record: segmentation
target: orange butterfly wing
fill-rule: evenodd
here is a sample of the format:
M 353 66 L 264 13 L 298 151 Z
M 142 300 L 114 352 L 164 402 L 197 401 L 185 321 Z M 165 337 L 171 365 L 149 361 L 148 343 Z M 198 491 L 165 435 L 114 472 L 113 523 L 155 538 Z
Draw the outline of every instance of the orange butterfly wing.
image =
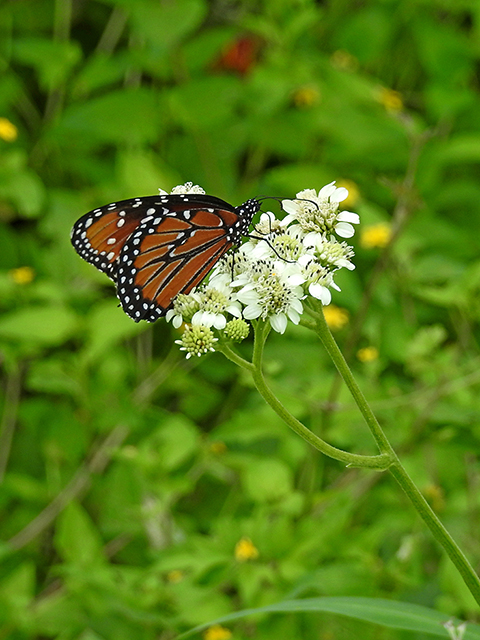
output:
M 195 209 L 193 207 L 186 212 L 178 213 L 176 217 L 166 217 L 158 220 L 158 224 L 141 225 L 126 242 L 119 261 L 117 285 L 119 298 L 126 313 L 137 321 L 141 319 L 153 321 L 164 315 L 171 306 L 174 297 L 180 293 L 188 293 L 201 282 L 215 264 L 234 243 L 229 234 L 230 229 L 238 221 L 238 216 L 235 212 L 224 209 Z
M 253 216 L 260 208 L 259 200 L 252 199 L 235 208 L 217 197 L 201 194 L 149 196 L 113 203 L 87 213 L 76 222 L 72 231 L 72 244 L 81 257 L 103 271 L 116 283 L 118 296 L 125 312 L 137 322 L 142 319 L 153 322 L 166 313 L 178 293 L 188 293 L 202 280 L 221 257 L 233 246 L 239 244 L 243 235 L 247 234 Z

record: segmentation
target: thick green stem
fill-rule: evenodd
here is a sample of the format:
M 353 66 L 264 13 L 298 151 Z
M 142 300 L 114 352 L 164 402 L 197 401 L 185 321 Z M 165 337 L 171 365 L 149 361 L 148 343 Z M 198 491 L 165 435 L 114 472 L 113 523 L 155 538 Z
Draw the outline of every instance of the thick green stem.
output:
M 253 363 L 249 363 L 234 352 L 231 348 L 224 344 L 217 345 L 217 350 L 222 352 L 225 356 L 238 365 L 251 372 L 256 388 L 265 400 L 279 416 L 291 429 L 319 451 L 332 458 L 340 461 L 351 467 L 364 467 L 379 470 L 385 470 L 392 462 L 392 457 L 388 454 L 372 456 L 353 454 L 334 447 L 320 438 L 306 427 L 289 412 L 278 399 L 267 385 L 263 375 L 262 366 L 264 345 L 270 326 L 260 321 L 256 325 L 253 359 Z
M 390 444 L 355 380 L 342 354 L 327 325 L 321 308 L 317 308 L 315 313 L 316 323 L 316 330 L 326 349 L 353 396 L 368 425 L 380 451 L 391 458 L 392 462 L 388 469 L 408 497 L 420 516 L 428 527 L 437 541 L 444 549 L 462 576 L 466 585 L 477 602 L 480 606 L 480 579 L 463 553 L 439 519 L 407 473 Z
M 232 349 L 226 344 L 222 343 L 218 343 L 215 348 L 217 352 L 218 351 L 222 353 L 226 357 L 234 363 L 253 374 L 253 365 L 239 355 Z
M 388 468 L 390 472 L 408 497 L 420 516 L 428 527 L 437 541 L 443 548 L 461 575 L 465 583 L 475 600 L 480 606 L 480 579 L 479 577 L 462 551 L 436 515 L 424 497 L 399 461 Z
M 320 312 L 315 314 L 316 320 L 316 331 L 339 372 L 351 393 L 367 423 L 380 450 L 384 453 L 388 453 L 393 456 L 397 460 L 396 455 L 386 437 L 361 390 L 358 386 L 348 365 L 333 337 L 326 323 L 322 310 L 320 308 Z
M 291 429 L 319 451 L 332 458 L 345 463 L 349 466 L 363 467 L 379 470 L 389 469 L 392 475 L 410 500 L 419 515 L 430 530 L 437 541 L 443 548 L 459 572 L 475 600 L 480 606 L 480 580 L 470 563 L 436 515 L 426 500 L 407 473 L 393 449 L 355 380 L 325 321 L 320 303 L 313 309 L 308 309 L 315 320 L 315 324 L 306 319 L 301 323 L 316 331 L 355 400 L 382 454 L 375 456 L 368 456 L 348 453 L 330 445 L 314 434 L 292 415 L 282 404 L 267 385 L 263 373 L 263 354 L 264 346 L 270 327 L 266 323 L 259 321 L 255 324 L 255 337 L 252 362 L 248 362 L 231 349 L 228 345 L 219 343 L 217 349 L 232 361 L 251 373 L 257 389 L 264 399 Z

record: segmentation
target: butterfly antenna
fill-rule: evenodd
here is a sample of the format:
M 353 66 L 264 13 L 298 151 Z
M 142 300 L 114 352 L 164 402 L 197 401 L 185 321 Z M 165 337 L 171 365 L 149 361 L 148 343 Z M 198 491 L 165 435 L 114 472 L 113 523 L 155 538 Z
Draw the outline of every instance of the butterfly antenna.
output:
M 312 200 L 305 198 L 287 198 L 275 196 L 257 196 L 259 197 L 254 198 L 260 202 L 262 202 L 268 199 L 272 199 L 280 203 L 284 200 L 289 200 L 298 201 L 309 202 L 315 206 L 315 208 L 319 209 L 318 203 Z

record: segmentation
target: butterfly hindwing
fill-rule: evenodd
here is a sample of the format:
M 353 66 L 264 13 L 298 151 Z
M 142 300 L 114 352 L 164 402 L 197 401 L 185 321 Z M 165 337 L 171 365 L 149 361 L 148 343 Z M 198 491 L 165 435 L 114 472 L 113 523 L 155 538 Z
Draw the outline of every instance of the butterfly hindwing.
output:
M 125 312 L 136 321 L 142 319 L 153 321 L 164 315 L 172 305 L 172 300 L 180 293 L 188 293 L 203 279 L 218 260 L 234 243 L 228 239 L 230 228 L 229 222 L 236 222 L 236 215 L 233 209 L 199 208 L 197 204 L 189 209 L 144 223 L 132 234 L 125 244 L 118 263 L 117 293 Z
M 81 257 L 115 280 L 115 267 L 117 259 L 127 239 L 146 215 L 145 206 L 148 210 L 148 201 L 150 197 L 121 201 L 91 211 L 80 218 L 73 227 L 71 236 L 72 244 Z

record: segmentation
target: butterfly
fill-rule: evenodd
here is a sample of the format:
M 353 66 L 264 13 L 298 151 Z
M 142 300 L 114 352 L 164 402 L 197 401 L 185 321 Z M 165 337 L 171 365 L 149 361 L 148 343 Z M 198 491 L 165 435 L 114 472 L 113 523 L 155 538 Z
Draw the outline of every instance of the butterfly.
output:
M 214 196 L 193 194 L 147 196 L 112 203 L 86 213 L 73 226 L 71 240 L 74 248 L 81 257 L 109 276 L 115 283 L 118 297 L 125 313 L 137 322 L 141 320 L 153 322 L 167 313 L 178 293 L 187 294 L 200 283 L 212 268 L 229 249 L 240 244 L 243 236 L 247 235 L 253 218 L 260 208 L 260 201 L 254 198 L 236 207 Z

